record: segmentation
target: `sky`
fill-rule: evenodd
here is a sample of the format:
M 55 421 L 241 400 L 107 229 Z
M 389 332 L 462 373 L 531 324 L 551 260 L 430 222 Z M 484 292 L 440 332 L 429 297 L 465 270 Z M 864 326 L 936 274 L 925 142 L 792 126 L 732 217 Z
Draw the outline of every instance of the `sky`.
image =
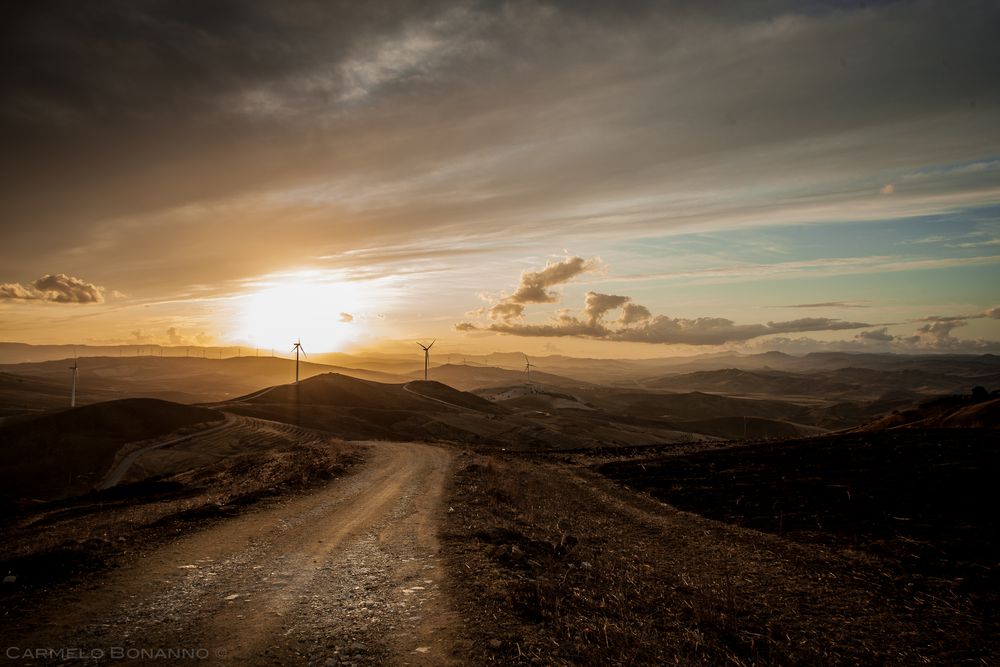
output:
M 40 343 L 285 346 L 297 340 L 316 351 L 410 350 L 415 340 L 434 340 L 445 353 L 516 351 L 602 357 L 656 357 L 722 351 L 1000 352 L 1000 3 L 887 1 L 635 2 L 235 2 L 109 0 L 101 3 L 32 2 L 3 8 L 0 182 L 0 340 Z

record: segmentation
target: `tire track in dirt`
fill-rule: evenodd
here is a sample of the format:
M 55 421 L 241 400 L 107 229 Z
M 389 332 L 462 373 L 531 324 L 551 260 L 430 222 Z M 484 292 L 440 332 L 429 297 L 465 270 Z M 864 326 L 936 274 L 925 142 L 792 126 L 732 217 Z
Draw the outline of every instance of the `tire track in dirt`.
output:
M 44 610 L 4 630 L 9 646 L 55 647 L 72 646 L 87 650 L 112 648 L 208 650 L 208 664 L 382 664 L 445 665 L 457 663 L 455 629 L 461 625 L 442 592 L 443 564 L 439 559 L 436 526 L 444 482 L 453 460 L 450 451 L 423 443 L 365 443 L 368 462 L 360 471 L 319 491 L 220 523 L 163 547 L 143 559 L 76 590 L 60 592 Z

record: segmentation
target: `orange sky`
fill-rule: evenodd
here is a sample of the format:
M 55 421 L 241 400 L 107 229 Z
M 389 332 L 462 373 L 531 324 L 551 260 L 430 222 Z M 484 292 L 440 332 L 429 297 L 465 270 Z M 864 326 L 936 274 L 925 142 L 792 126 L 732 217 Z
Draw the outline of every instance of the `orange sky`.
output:
M 8 15 L 5 62 L 10 63 L 0 122 L 6 149 L 0 159 L 0 340 L 37 342 L 282 345 L 300 337 L 316 350 L 387 349 L 434 337 L 455 353 L 518 350 L 600 356 L 653 356 L 725 349 L 952 351 L 1000 350 L 995 288 L 1000 275 L 1000 107 L 996 3 L 660 3 L 363 3 L 343 10 L 321 3 L 17 7 Z M 531 278 L 576 259 L 588 268 L 539 287 Z

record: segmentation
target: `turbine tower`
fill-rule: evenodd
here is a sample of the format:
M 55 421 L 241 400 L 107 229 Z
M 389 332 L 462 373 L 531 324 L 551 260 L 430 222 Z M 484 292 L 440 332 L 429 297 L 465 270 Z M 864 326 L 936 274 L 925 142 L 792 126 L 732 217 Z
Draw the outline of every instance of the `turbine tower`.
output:
M 425 361 L 424 376 L 424 380 L 427 381 L 428 380 L 429 358 L 429 351 L 433 346 L 436 341 L 436 339 L 430 344 L 425 346 L 421 343 L 417 343 L 424 351 Z
M 530 383 L 530 374 L 531 368 L 535 367 L 535 365 L 530 363 L 530 361 L 526 354 L 524 355 L 526 364 L 525 369 L 526 378 L 528 383 Z
M 306 354 L 299 340 L 297 340 L 293 346 L 294 351 L 296 356 L 296 363 L 295 382 L 296 386 L 299 382 L 299 356 L 300 350 L 304 358 Z
M 74 362 L 73 366 L 69 367 L 72 372 L 72 378 L 71 401 L 70 407 L 72 408 L 75 407 L 76 397 L 76 389 L 78 373 L 78 365 L 76 356 L 74 356 Z

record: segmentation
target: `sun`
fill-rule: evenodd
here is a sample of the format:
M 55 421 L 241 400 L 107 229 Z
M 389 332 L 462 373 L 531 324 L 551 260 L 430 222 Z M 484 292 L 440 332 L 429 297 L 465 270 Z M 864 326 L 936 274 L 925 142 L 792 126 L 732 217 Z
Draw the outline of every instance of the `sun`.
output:
M 234 333 L 234 337 L 261 348 L 272 348 L 279 352 L 291 347 L 296 340 L 301 340 L 305 349 L 320 352 L 339 350 L 359 336 L 364 324 L 358 316 L 359 311 L 364 305 L 364 295 L 358 283 L 311 278 L 307 275 L 289 277 L 262 285 L 260 289 L 241 298 L 238 330 Z

